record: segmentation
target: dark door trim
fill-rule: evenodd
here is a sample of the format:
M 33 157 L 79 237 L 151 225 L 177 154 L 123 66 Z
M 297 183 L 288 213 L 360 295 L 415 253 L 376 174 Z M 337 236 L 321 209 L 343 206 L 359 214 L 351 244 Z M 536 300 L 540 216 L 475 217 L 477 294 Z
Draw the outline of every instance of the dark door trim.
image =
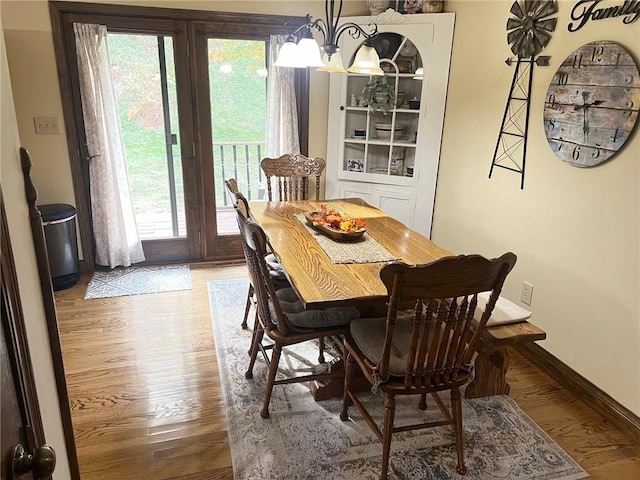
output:
M 80 475 L 74 436 L 70 406 L 59 334 L 56 309 L 44 232 L 41 215 L 36 206 L 37 192 L 30 178 L 31 162 L 27 149 L 20 148 L 21 165 L 24 177 L 26 197 L 37 265 L 48 334 L 61 418 L 70 470 L 73 480 L 80 480 Z M 5 228 L 3 208 L 3 229 Z M 3 236 L 3 249 L 4 247 L 4 234 Z M 42 445 L 44 441 L 38 444 Z
M 2 326 L 11 365 L 3 365 L 3 369 L 10 368 L 16 385 L 17 401 L 22 416 L 21 421 L 23 428 L 21 433 L 23 445 L 28 452 L 33 451 L 36 446 L 45 443 L 44 430 L 36 390 L 27 339 L 23 312 L 7 220 L 1 189 L 0 192 L 1 224 L 2 229 L 0 254 L 1 260 L 2 290 Z M 30 427 L 30 432 L 25 431 L 25 427 Z M 4 449 L 9 446 L 3 445 Z

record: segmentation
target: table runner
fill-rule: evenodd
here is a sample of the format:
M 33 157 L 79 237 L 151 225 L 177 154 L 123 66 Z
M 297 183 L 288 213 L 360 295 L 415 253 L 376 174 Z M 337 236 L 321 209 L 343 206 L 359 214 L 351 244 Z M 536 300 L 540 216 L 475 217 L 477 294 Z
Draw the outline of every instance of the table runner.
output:
M 360 241 L 354 242 L 338 242 L 331 239 L 309 226 L 304 214 L 297 214 L 296 218 L 302 223 L 333 263 L 337 264 L 360 263 L 371 263 L 386 262 L 399 259 L 391 254 L 366 232 L 365 232 Z

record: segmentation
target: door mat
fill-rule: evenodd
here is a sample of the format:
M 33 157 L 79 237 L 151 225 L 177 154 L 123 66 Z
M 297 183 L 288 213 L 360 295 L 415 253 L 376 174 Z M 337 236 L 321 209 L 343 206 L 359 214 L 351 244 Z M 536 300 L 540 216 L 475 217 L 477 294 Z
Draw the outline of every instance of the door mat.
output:
M 178 265 L 164 266 L 135 267 L 119 268 L 107 271 L 96 271 L 87 287 L 84 299 L 94 299 L 166 292 L 171 291 L 190 290 L 192 286 L 190 267 Z

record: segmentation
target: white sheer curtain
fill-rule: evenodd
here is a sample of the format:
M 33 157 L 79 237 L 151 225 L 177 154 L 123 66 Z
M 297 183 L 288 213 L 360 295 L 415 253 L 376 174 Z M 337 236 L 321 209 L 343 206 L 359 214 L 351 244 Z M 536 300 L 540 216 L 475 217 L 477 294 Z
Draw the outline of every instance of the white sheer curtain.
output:
M 267 157 L 278 157 L 287 153 L 295 154 L 300 152 L 297 109 L 295 91 L 295 72 L 293 68 L 283 68 L 274 66 L 279 50 L 286 37 L 282 35 L 272 35 L 270 39 L 269 66 L 267 92 Z
M 110 70 L 110 65 L 107 44 L 107 26 L 87 24 L 74 24 L 80 86 L 89 160 L 89 175 L 94 233 L 96 246 L 95 263 L 113 268 L 120 265 L 126 266 L 145 260 L 141 242 L 138 235 L 130 193 L 126 163 Z

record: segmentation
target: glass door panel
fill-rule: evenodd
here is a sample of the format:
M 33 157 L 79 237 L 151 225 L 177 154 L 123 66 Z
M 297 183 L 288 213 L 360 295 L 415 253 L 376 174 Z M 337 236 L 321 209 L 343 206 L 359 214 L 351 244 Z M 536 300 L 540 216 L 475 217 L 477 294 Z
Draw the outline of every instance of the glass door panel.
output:
M 113 81 L 127 161 L 129 181 L 139 235 L 143 241 L 148 240 L 183 237 L 187 235 L 185 216 L 184 187 L 180 144 L 175 69 L 172 37 L 160 35 L 109 33 L 108 40 Z
M 254 40 L 207 38 L 207 50 L 210 108 L 217 235 L 239 234 L 234 210 L 225 190 L 224 180 L 234 177 L 237 181 L 240 191 L 249 199 L 263 198 L 264 186 L 260 162 L 266 153 L 267 92 L 266 42 L 262 40 Z

